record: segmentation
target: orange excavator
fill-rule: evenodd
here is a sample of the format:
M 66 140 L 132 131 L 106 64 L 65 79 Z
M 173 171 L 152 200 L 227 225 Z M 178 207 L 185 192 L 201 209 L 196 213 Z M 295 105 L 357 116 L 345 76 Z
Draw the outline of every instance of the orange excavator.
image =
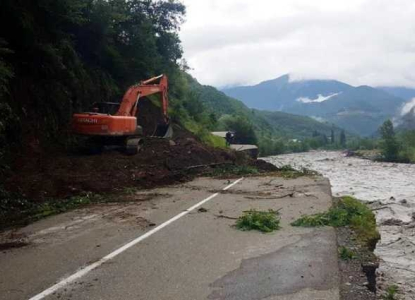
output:
M 91 112 L 78 113 L 73 115 L 72 128 L 74 133 L 80 135 L 87 136 L 93 145 L 100 147 L 111 145 L 121 146 L 127 154 L 136 154 L 141 148 L 144 141 L 143 128 L 138 124 L 137 119 L 139 103 L 140 99 L 155 94 L 160 94 L 162 115 L 161 120 L 154 129 L 151 137 L 171 138 L 173 133 L 168 114 L 168 80 L 166 75 L 161 75 L 141 82 L 130 87 L 124 95 L 121 103 L 103 102 L 93 104 Z

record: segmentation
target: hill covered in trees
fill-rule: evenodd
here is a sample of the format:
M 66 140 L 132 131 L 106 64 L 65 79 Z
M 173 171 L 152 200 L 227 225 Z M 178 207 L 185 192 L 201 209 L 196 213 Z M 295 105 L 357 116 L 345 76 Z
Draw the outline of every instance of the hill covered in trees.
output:
M 91 103 L 99 101 L 119 100 L 128 86 L 140 80 L 162 73 L 168 74 L 170 79 L 170 92 L 173 108 L 183 97 L 184 90 L 176 80 L 180 75 L 182 49 L 177 32 L 185 14 L 185 7 L 178 1 L 69 0 L 41 1 L 4 0 L 0 14 L 0 117 L 0 156 L 4 161 L 13 148 L 22 149 L 26 151 L 40 151 L 51 144 L 65 146 L 72 141 L 68 130 L 72 113 L 89 107 Z
M 35 1 L 3 0 L 0 15 L 0 161 L 3 172 L 7 165 L 7 161 L 17 154 L 41 154 L 52 148 L 66 149 L 73 141 L 69 129 L 72 113 L 87 109 L 94 101 L 119 101 L 127 87 L 141 80 L 163 73 L 169 76 L 170 115 L 174 121 L 196 134 L 202 141 L 214 145 L 219 144 L 218 140 L 209 135 L 209 131 L 233 129 L 239 132 L 238 143 L 259 143 L 263 155 L 291 151 L 289 144 L 292 139 L 315 138 L 315 130 L 327 137 L 333 127 L 328 124 L 323 124 L 306 117 L 301 117 L 280 113 L 269 113 L 249 109 L 242 103 L 225 95 L 212 87 L 202 85 L 186 73 L 186 65 L 182 58 L 183 53 L 178 33 L 187 9 L 180 1 L 125 0 L 39 0 Z M 297 144 L 292 147 L 298 150 L 306 147 Z M 338 128 L 334 128 L 337 136 L 340 132 Z
M 235 130 L 236 132 L 243 133 L 244 138 L 236 141 L 242 143 L 250 143 L 259 144 L 260 150 L 262 155 L 278 154 L 286 152 L 305 151 L 311 148 L 315 148 L 323 147 L 328 145 L 332 135 L 339 141 L 342 130 L 338 127 L 332 124 L 319 122 L 309 117 L 289 114 L 288 113 L 263 111 L 248 108 L 247 106 L 240 101 L 230 97 L 213 87 L 202 85 L 189 75 L 184 75 L 190 89 L 190 93 L 195 98 L 192 102 L 194 106 L 191 115 L 203 114 L 205 118 L 199 118 L 199 121 L 208 120 L 205 127 L 214 130 Z
M 253 86 L 244 86 L 225 89 L 224 92 L 228 95 L 242 101 L 251 108 L 279 111 L 318 118 L 341 127 L 354 134 L 365 136 L 372 136 L 384 121 L 397 115 L 406 100 L 395 95 L 410 95 L 411 89 L 378 89 L 367 86 L 354 87 L 335 80 L 292 80 L 288 74 L 276 79 L 262 82 Z

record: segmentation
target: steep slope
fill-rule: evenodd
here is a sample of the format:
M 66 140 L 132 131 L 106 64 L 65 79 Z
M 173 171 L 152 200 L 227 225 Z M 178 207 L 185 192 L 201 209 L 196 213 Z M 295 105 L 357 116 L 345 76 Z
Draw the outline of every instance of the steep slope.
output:
M 406 100 L 392 95 L 382 90 L 366 86 L 355 87 L 333 80 L 306 80 L 295 82 L 290 82 L 288 74 L 284 76 L 255 86 L 229 89 L 223 90 L 226 94 L 231 95 L 242 101 L 249 106 L 259 109 L 264 109 L 264 108 L 317 118 L 337 125 L 355 134 L 366 136 L 372 135 L 386 119 L 395 117 Z

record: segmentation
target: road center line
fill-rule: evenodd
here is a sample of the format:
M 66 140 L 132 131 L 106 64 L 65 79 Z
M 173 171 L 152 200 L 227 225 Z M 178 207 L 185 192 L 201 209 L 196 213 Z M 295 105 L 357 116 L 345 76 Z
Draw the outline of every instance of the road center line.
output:
M 98 261 L 82 268 L 78 271 L 70 276 L 62 280 L 56 284 L 29 299 L 30 300 L 41 300 L 55 292 L 61 288 L 82 277 L 91 271 L 100 266 L 104 263 L 114 258 L 118 255 L 154 234 L 175 221 L 181 218 L 190 212 L 207 202 L 218 196 L 220 192 L 214 194 L 194 205 L 165 222 L 144 234 L 140 236 L 104 257 Z M 229 189 L 244 179 L 241 178 L 222 189 L 225 191 Z

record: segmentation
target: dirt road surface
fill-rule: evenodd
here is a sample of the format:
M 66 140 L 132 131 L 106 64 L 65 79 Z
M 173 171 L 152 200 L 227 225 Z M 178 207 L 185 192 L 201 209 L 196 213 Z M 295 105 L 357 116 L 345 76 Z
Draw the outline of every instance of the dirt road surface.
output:
M 150 300 L 177 299 L 185 300 L 206 299 L 246 300 L 251 299 L 297 299 L 339 299 L 339 280 L 335 231 L 331 228 L 313 229 L 291 227 L 289 223 L 304 214 L 323 212 L 331 206 L 331 194 L 329 182 L 321 177 L 286 180 L 278 177 L 249 177 L 239 181 L 231 180 L 202 178 L 177 186 L 137 192 L 122 203 L 96 205 L 45 219 L 21 229 L 2 233 L 2 244 L 14 242 L 25 247 L 4 249 L 0 253 L 0 299 L 136 299 Z M 233 228 L 236 218 L 249 209 L 280 209 L 282 229 L 270 234 L 263 234 L 255 231 L 243 232 Z

